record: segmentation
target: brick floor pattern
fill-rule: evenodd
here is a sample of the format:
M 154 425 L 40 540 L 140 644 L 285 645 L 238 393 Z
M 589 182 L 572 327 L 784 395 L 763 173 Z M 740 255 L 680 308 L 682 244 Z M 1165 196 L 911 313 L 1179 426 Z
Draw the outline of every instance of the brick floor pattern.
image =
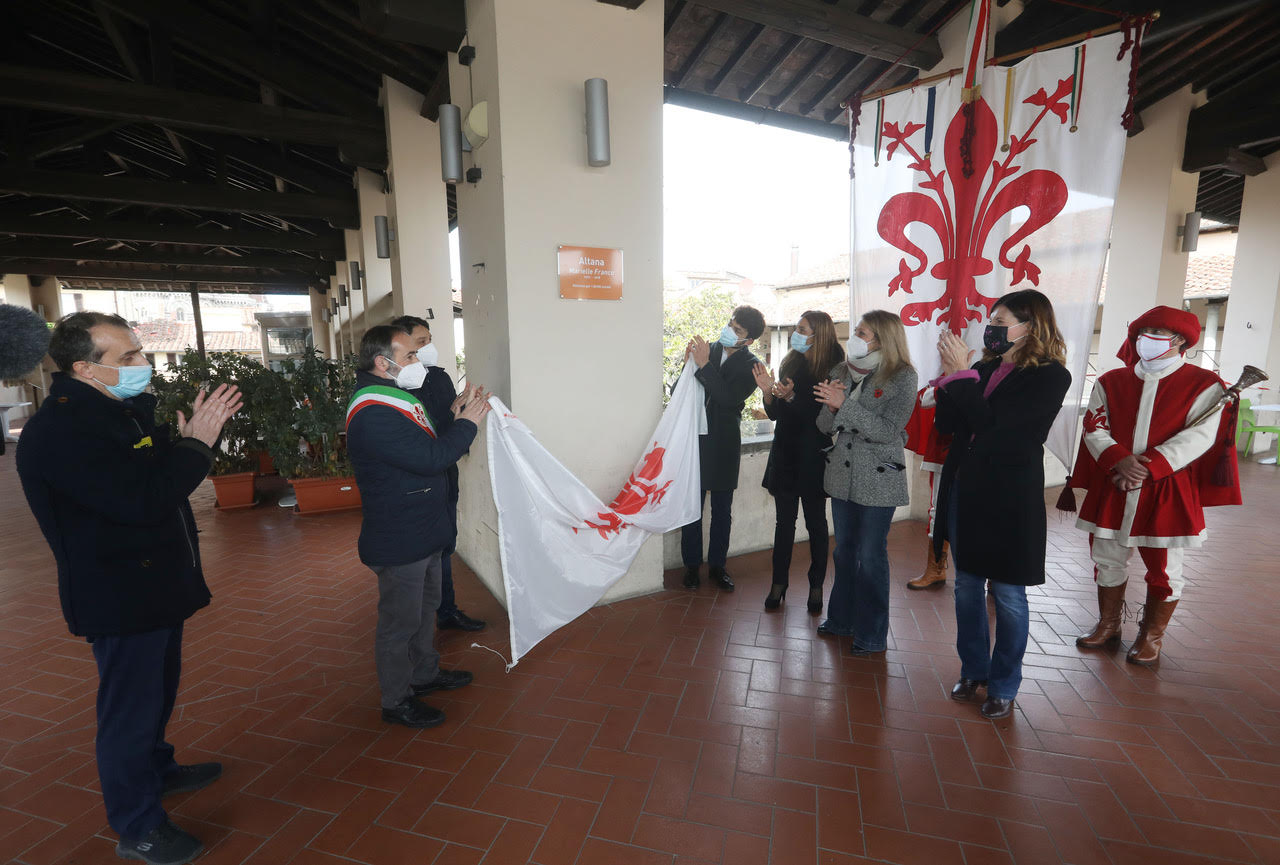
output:
M 202 865 L 360 863 L 375 865 L 728 863 L 732 865 L 883 862 L 907 865 L 1280 863 L 1280 653 L 1276 648 L 1280 478 L 1270 466 L 1242 466 L 1248 507 L 1210 511 L 1211 541 L 1187 560 L 1188 585 L 1157 671 L 1127 665 L 1122 650 L 1082 654 L 1072 642 L 1097 613 L 1084 534 L 1051 515 L 1047 585 L 1031 591 L 1031 639 L 1017 711 L 995 724 L 946 696 L 957 674 L 951 590 L 908 592 L 903 584 L 923 566 L 924 538 L 920 522 L 897 522 L 890 533 L 893 579 L 890 650 L 882 657 L 853 658 L 845 642 L 819 638 L 802 602 L 807 550 L 796 550 L 795 596 L 776 614 L 761 610 L 770 575 L 767 551 L 731 561 L 738 592 L 684 591 L 671 571 L 665 592 L 594 609 L 541 644 L 508 675 L 498 657 L 471 647 L 473 634 L 446 633 L 439 642 L 447 666 L 474 670 L 476 683 L 434 701 L 449 714 L 446 725 L 418 733 L 380 722 L 372 656 L 376 584 L 354 555 L 358 513 L 302 517 L 267 504 L 248 511 L 217 512 L 207 483 L 193 496 L 213 603 L 187 624 L 182 692 L 169 734 L 183 760 L 223 760 L 226 774 L 214 786 L 170 800 L 172 818 L 206 841 Z M 22 500 L 10 456 L 0 463 L 0 858 L 25 865 L 116 862 L 100 798 L 93 755 L 95 671 L 88 645 L 68 635 L 58 609 L 52 560 Z M 506 620 L 501 608 L 464 565 L 456 568 L 461 605 L 494 625 L 478 641 L 506 653 Z M 1141 602 L 1140 582 L 1132 581 L 1128 599 Z

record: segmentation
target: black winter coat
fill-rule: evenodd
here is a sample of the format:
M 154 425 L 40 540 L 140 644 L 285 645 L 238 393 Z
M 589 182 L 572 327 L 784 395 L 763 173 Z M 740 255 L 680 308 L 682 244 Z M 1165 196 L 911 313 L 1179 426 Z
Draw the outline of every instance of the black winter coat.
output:
M 746 401 L 756 386 L 752 370 L 757 360 L 747 349 L 738 349 L 721 364 L 725 346 L 717 342 L 711 345 L 709 361 L 694 374 L 704 386 L 708 433 L 699 437 L 702 490 L 723 491 L 736 489 L 739 475 L 741 448 L 740 417 Z
M 982 394 L 999 360 L 975 364 L 979 380 L 958 380 L 936 390 L 936 428 L 954 437 L 942 472 L 936 519 L 944 531 L 934 532 L 934 548 L 940 553 L 952 501 L 952 488 L 956 489 L 958 539 L 954 552 L 957 567 L 982 578 L 1015 585 L 1037 585 L 1045 583 L 1046 521 L 1044 498 L 1043 446 L 1072 379 L 1068 369 L 1057 363 L 1014 369 L 986 399 Z
M 394 565 L 415 562 L 452 545 L 455 533 L 448 507 L 446 471 L 466 452 L 478 431 L 471 421 L 455 420 L 434 438 L 415 422 L 388 405 L 371 405 L 357 412 L 347 427 L 347 447 L 361 495 L 363 520 L 358 544 L 361 561 L 368 565 Z M 361 371 L 357 375 L 357 388 L 373 385 L 396 387 L 392 381 Z
M 774 495 L 825 496 L 824 473 L 826 466 L 826 452 L 832 445 L 832 437 L 824 434 L 816 427 L 816 419 L 823 406 L 815 401 L 813 390 L 817 381 L 805 363 L 791 375 L 794 398 L 789 402 L 776 399 L 765 402 L 764 408 L 769 418 L 775 421 L 774 436 L 761 486 Z
M 457 395 L 452 379 L 442 367 L 430 366 L 427 370 L 427 377 L 421 387 L 410 392 L 423 403 L 439 434 L 443 434 L 454 422 L 451 407 Z M 456 462 L 449 466 L 446 472 L 448 502 L 455 507 L 459 497 L 459 471 Z
M 26 498 L 56 559 L 61 607 L 70 632 L 80 636 L 124 635 L 177 626 L 210 602 L 210 593 L 203 577 L 194 518 L 187 499 L 208 474 L 214 456 L 209 448 L 194 438 L 172 438 L 168 425 L 155 426 L 155 397 L 147 393 L 121 402 L 67 375 L 56 372 L 47 399 L 23 428 L 16 454 L 17 468 Z

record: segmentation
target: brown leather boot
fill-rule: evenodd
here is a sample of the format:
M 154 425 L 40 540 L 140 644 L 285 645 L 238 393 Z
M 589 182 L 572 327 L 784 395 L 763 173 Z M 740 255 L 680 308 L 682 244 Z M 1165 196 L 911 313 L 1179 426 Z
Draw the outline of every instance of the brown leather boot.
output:
M 908 588 L 917 590 L 938 587 L 945 585 L 947 575 L 948 543 L 944 541 L 941 554 L 935 557 L 933 539 L 928 537 L 926 566 L 924 572 L 917 578 L 910 580 L 907 584 Z
M 1097 586 L 1099 613 L 1099 620 L 1091 633 L 1077 637 L 1076 642 L 1078 647 L 1093 649 L 1100 648 L 1114 641 L 1118 642 L 1121 636 L 1121 621 L 1123 605 L 1127 583 L 1116 586 Z
M 1138 637 L 1126 656 L 1128 662 L 1148 667 L 1153 665 L 1160 659 L 1162 637 L 1177 605 L 1177 601 L 1164 601 L 1154 598 L 1148 593 Z

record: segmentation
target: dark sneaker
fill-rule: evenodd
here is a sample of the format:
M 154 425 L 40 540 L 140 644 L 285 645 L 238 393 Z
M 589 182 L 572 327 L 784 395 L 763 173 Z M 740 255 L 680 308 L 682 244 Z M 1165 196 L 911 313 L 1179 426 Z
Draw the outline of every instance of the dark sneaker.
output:
M 425 684 L 412 686 L 414 696 L 422 696 L 436 691 L 457 689 L 470 684 L 473 680 L 473 673 L 459 670 L 452 671 L 440 670 L 435 679 Z
M 221 776 L 223 768 L 221 763 L 215 762 L 209 762 L 189 765 L 176 765 L 163 776 L 163 783 L 162 796 L 170 795 L 198 790 L 212 783 Z
M 117 857 L 138 860 L 155 865 L 182 865 L 191 861 L 203 851 L 203 845 L 198 839 L 167 821 L 140 840 L 132 841 L 122 838 L 116 848 Z
M 487 625 L 485 621 L 471 618 L 462 611 L 456 609 L 450 613 L 437 617 L 437 628 L 441 630 L 458 630 L 472 632 L 483 630 Z
M 382 708 L 382 719 L 386 722 L 419 729 L 437 726 L 445 722 L 445 713 L 441 710 L 427 705 L 411 698 L 407 698 L 393 709 Z

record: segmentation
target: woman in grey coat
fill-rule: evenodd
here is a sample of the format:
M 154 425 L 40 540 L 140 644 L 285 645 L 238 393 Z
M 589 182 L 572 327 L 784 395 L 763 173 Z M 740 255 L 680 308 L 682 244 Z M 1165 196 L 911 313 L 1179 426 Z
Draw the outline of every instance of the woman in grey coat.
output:
M 910 361 L 904 328 L 898 315 L 878 310 L 865 313 L 849 340 L 847 361 L 834 367 L 827 381 L 814 386 L 816 400 L 827 407 L 817 417 L 818 429 L 837 438 L 828 455 L 823 487 L 831 498 L 835 538 L 833 587 L 828 603 L 828 618 L 818 629 L 818 634 L 852 636 L 852 654 L 880 653 L 887 648 L 889 593 L 888 531 L 896 507 L 909 503 L 904 451 L 905 428 L 914 408 L 918 376 Z

